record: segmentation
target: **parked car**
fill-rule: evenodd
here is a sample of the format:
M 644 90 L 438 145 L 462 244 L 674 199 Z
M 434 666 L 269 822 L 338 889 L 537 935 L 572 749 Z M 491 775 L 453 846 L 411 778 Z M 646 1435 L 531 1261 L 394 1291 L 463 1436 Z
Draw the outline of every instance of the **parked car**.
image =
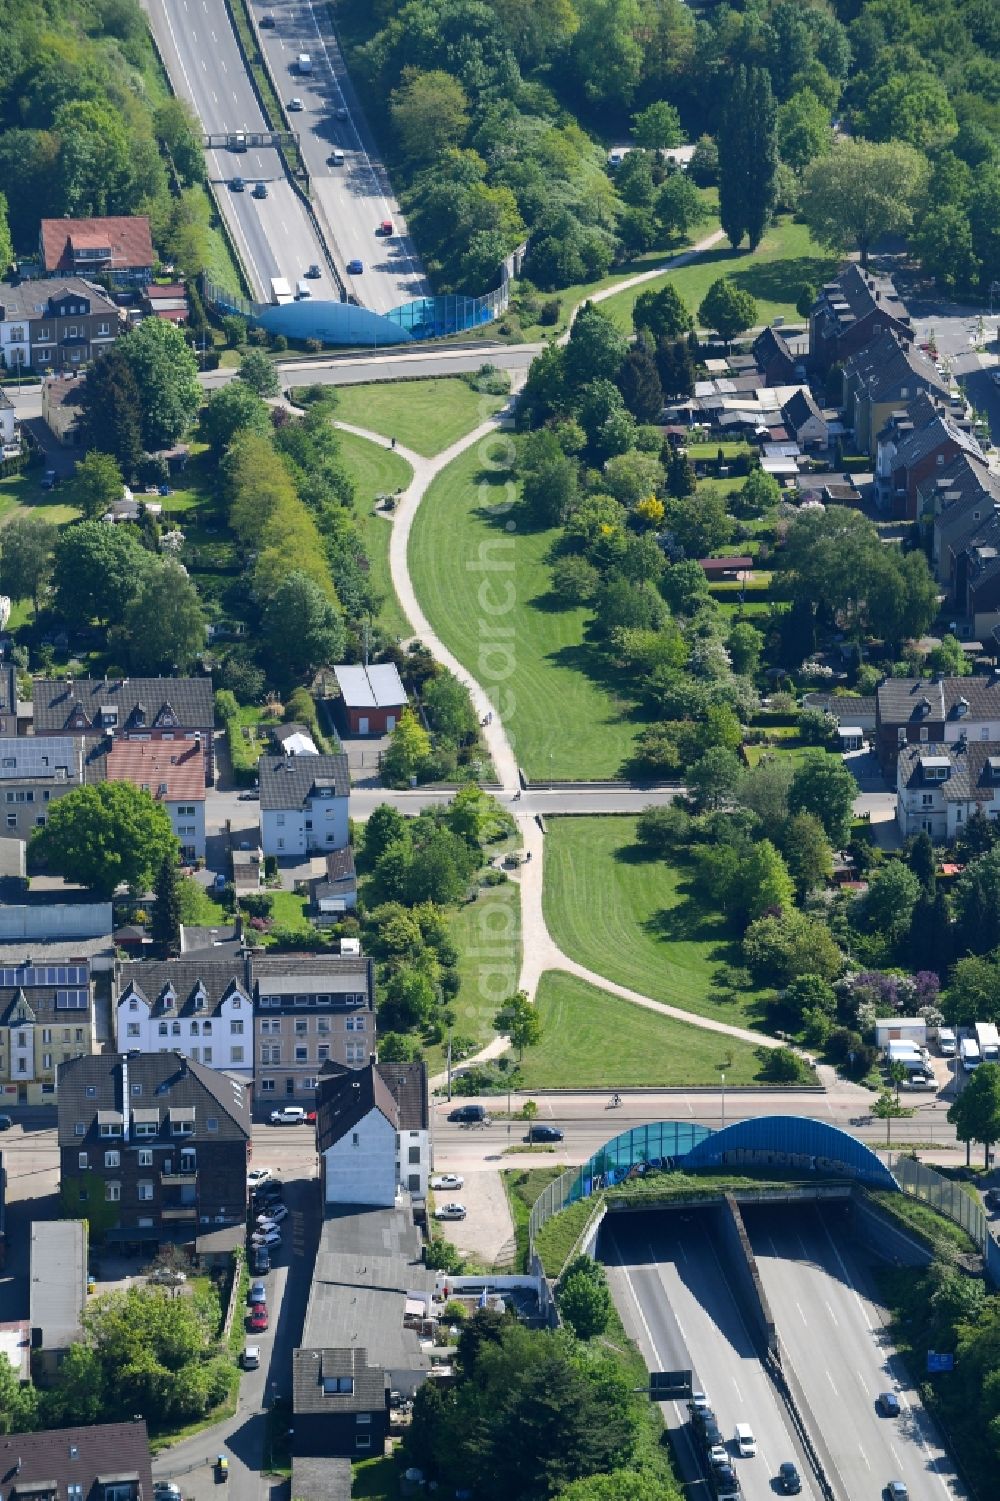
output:
M 182 1501 L 182 1490 L 172 1482 L 162 1481 L 154 1483 L 154 1501 Z
M 260 1346 L 248 1343 L 245 1347 L 242 1358 L 243 1368 L 247 1370 L 252 1369 L 257 1369 L 260 1365 Z M 177 1501 L 180 1501 L 180 1493 L 178 1492 Z
M 187 1279 L 185 1273 L 177 1269 L 163 1266 L 153 1268 L 148 1275 L 147 1281 L 153 1284 L 168 1286 L 178 1286 L 185 1283 Z
M 266 1181 L 253 1191 L 255 1200 L 263 1202 L 276 1202 L 281 1200 L 284 1186 L 280 1181 L 269 1176 Z
M 224 1483 L 228 1482 L 229 1474 L 229 1465 L 227 1456 L 220 1454 L 215 1457 L 214 1466 L 215 1477 L 217 1483 Z
M 884 1495 L 888 1501 L 909 1501 L 909 1495 L 907 1486 L 900 1480 L 896 1479 L 889 1482 L 885 1488 Z
M 251 789 L 238 793 L 238 801 L 255 801 L 259 799 L 259 790 Z
M 266 183 L 262 182 L 257 182 L 252 191 L 252 198 L 262 200 L 268 198 L 268 189 Z
M 564 1134 L 562 1130 L 556 1127 L 543 1123 L 531 1125 L 524 1139 L 529 1143 L 538 1142 L 557 1142 L 564 1140 Z
M 263 29 L 273 29 L 275 26 L 275 17 L 271 14 L 266 14 L 261 17 L 259 25 Z
M 900 1403 L 897 1394 L 891 1390 L 880 1394 L 877 1400 L 878 1411 L 884 1416 L 895 1417 L 900 1414 Z
M 305 1124 L 306 1114 L 304 1107 L 294 1106 L 286 1106 L 271 1112 L 270 1119 L 271 1124 L 283 1125 L 288 1124 Z
M 439 1220 L 457 1221 L 466 1219 L 467 1212 L 465 1206 L 458 1202 L 449 1202 L 439 1207 L 435 1212 L 435 1217 Z
M 13 1119 L 8 1115 L 4 1114 L 0 1116 L 0 1131 L 4 1131 L 12 1129 L 14 1124 Z
M 348 274 L 357 275 L 363 274 L 363 263 L 360 259 L 354 258 L 349 261 L 347 265 Z
M 689 1411 L 693 1413 L 697 1411 L 707 1409 L 710 1405 L 706 1393 L 700 1389 L 694 1389 L 690 1400 L 688 1406 Z
M 287 1207 L 280 1201 L 274 1201 L 258 1218 L 258 1224 L 261 1220 L 266 1219 L 270 1225 L 274 1225 L 281 1224 L 284 1219 L 288 1217 L 289 1211 Z
M 464 1185 L 464 1179 L 460 1174 L 448 1173 L 434 1176 L 430 1180 L 430 1188 L 437 1190 L 460 1190 Z
M 328 165 L 335 166 L 344 166 L 345 158 L 344 151 L 338 148 L 333 150 L 328 158 Z
M 790 1461 L 786 1461 L 779 1466 L 778 1481 L 782 1493 L 789 1495 L 800 1493 L 802 1488 L 801 1478 L 795 1464 Z
M 993 1210 L 1000 1208 L 1000 1189 L 992 1188 L 986 1190 L 983 1195 L 984 1202 L 987 1207 Z M 3 1129 L 1 1124 L 0 1129 Z
M 281 1231 L 275 1227 L 267 1230 L 262 1229 L 254 1232 L 251 1238 L 252 1245 L 271 1247 L 280 1245 L 282 1241 Z
M 708 1454 L 709 1463 L 714 1467 L 720 1465 L 724 1465 L 729 1463 L 729 1454 L 724 1444 L 716 1443 L 710 1446 Z
M 269 1325 L 268 1312 L 265 1304 L 260 1303 L 253 1306 L 249 1316 L 249 1327 L 252 1332 L 263 1332 L 267 1330 Z
M 737 1454 L 741 1457 L 755 1457 L 757 1452 L 757 1442 L 750 1425 L 746 1423 L 737 1423 L 735 1431 L 735 1443 Z
M 251 1283 L 248 1294 L 248 1303 L 252 1305 L 260 1303 L 266 1304 L 266 1288 L 263 1281 L 258 1280 Z
M 267 1274 L 271 1268 L 271 1263 L 267 1248 L 263 1246 L 251 1246 L 250 1268 L 252 1275 L 259 1276 Z
M 291 98 L 288 104 L 288 110 L 291 112 L 298 112 L 302 111 L 304 107 L 301 98 L 296 96 Z
M 45 470 L 41 481 L 41 488 L 44 490 L 51 490 L 58 484 L 58 478 L 55 469 L 49 469 Z
M 271 1178 L 271 1170 L 265 1167 L 257 1167 L 249 1170 L 247 1174 L 247 1185 L 252 1191 L 258 1189 Z

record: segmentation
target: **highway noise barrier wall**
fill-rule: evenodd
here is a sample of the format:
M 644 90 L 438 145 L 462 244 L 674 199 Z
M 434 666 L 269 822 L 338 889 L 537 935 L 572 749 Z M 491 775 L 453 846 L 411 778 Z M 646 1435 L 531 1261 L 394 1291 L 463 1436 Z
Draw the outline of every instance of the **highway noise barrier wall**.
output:
M 761 1358 L 777 1353 L 778 1345 L 776 1327 L 738 1204 L 731 1194 L 727 1193 L 719 1206 L 715 1217 L 719 1232 L 720 1249 L 726 1260 L 745 1309 L 751 1316 Z
M 853 1233 L 878 1256 L 901 1265 L 923 1268 L 933 1260 L 933 1253 L 929 1247 L 915 1237 L 907 1234 L 905 1229 L 890 1215 L 882 1211 L 881 1207 L 865 1194 L 854 1190 L 851 1201 L 851 1221 Z

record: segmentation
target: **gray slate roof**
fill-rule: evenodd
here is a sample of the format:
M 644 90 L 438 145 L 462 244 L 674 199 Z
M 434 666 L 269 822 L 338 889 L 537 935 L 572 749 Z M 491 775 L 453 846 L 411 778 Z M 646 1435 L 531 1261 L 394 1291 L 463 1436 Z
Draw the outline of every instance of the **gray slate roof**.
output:
M 804 706 L 834 715 L 842 723 L 854 723 L 858 717 L 874 717 L 876 710 L 876 696 L 827 694 L 819 692 L 811 692 L 804 695 L 803 700 Z
M 1000 763 L 1000 743 L 971 740 L 960 744 L 909 745 L 900 749 L 897 767 L 898 785 L 907 789 L 929 787 L 939 789 L 945 802 L 964 802 L 973 800 L 992 802 L 1000 786 L 1000 771 L 995 774 L 990 760 Z M 946 757 L 951 766 L 946 781 L 924 780 L 921 762 L 929 757 L 938 760 Z
M 298 1348 L 293 1355 L 293 1409 L 295 1413 L 330 1414 L 385 1411 L 387 1380 L 382 1366 L 368 1366 L 367 1351 L 363 1348 Z M 326 1382 L 350 1380 L 351 1391 L 325 1390 Z
M 209 958 L 193 960 L 183 958 L 166 961 L 142 961 L 117 965 L 113 994 L 113 1004 L 125 1002 L 132 993 L 138 994 L 151 1005 L 151 1015 L 177 1017 L 191 1015 L 211 1017 L 217 1012 L 223 1000 L 236 991 L 249 1002 L 250 989 L 245 972 L 246 966 L 242 958 Z M 200 984 L 204 988 L 205 1000 L 203 1007 L 195 1007 L 195 996 Z M 163 997 L 169 986 L 174 992 L 174 1003 L 169 1009 L 164 1006 Z
M 262 810 L 283 809 L 300 809 L 308 799 L 324 788 L 329 788 L 335 797 L 348 797 L 350 792 L 350 780 L 347 754 L 338 753 L 330 755 L 262 756 L 259 763 L 260 806 Z
M 379 1109 L 397 1131 L 426 1131 L 429 1127 L 428 1096 L 426 1066 L 423 1062 L 381 1062 L 358 1068 L 348 1068 L 329 1059 L 322 1068 L 317 1085 L 317 1148 L 321 1153 L 352 1130 L 373 1109 Z
M 786 426 L 796 430 L 811 418 L 824 421 L 823 414 L 811 394 L 806 388 L 799 387 L 781 409 L 782 418 Z
M 58 1066 L 58 1130 L 60 1147 L 81 1144 L 97 1132 L 98 1113 L 110 1112 L 120 1118 L 124 1110 L 158 1111 L 161 1133 L 169 1130 L 169 1111 L 194 1109 L 194 1132 L 183 1139 L 191 1144 L 209 1145 L 219 1140 L 246 1140 L 250 1134 L 250 1113 L 244 1086 L 218 1071 L 172 1052 L 124 1055 L 108 1052 L 74 1059 Z M 87 1129 L 83 1137 L 76 1135 L 75 1124 L 82 1121 Z M 123 1072 L 127 1068 L 128 1096 L 124 1095 Z M 216 1120 L 218 1128 L 208 1131 L 208 1119 Z
M 830 307 L 837 302 L 846 302 L 851 321 L 856 321 L 877 308 L 888 316 L 903 322 L 909 322 L 909 315 L 890 278 L 880 276 L 852 261 L 841 268 L 834 280 L 822 287 L 817 302 Z
M 172 709 L 179 728 L 211 730 L 214 724 L 214 707 L 212 679 L 207 677 L 166 678 L 59 679 L 35 678 L 33 684 L 34 724 L 36 735 L 56 734 L 68 728 L 75 712 L 81 709 L 92 725 L 99 726 L 101 706 L 115 706 L 118 710 L 118 730 L 154 725 L 164 709 Z M 145 720 L 139 720 L 136 712 L 141 705 Z
M 876 689 L 877 715 L 882 725 L 905 725 L 911 722 L 925 724 L 963 721 L 970 722 L 1000 718 L 1000 679 L 978 676 L 934 679 L 888 678 Z M 961 700 L 968 705 L 963 713 Z
M 91 1501 L 98 1480 L 133 1477 L 133 1496 L 138 1498 L 140 1485 L 144 1501 L 152 1497 L 153 1488 L 147 1428 L 144 1420 L 0 1435 L 0 1482 L 6 1495 L 29 1494 L 31 1487 L 54 1482 L 54 1494 L 60 1498 L 70 1495 L 70 1485 L 80 1486 L 84 1501 Z M 16 1476 L 16 1488 L 10 1491 L 15 1466 L 19 1466 Z
M 943 397 L 948 394 L 948 382 L 928 356 L 918 349 L 903 346 L 892 333 L 885 331 L 877 336 L 846 363 L 845 370 L 855 375 L 870 401 L 878 403 L 901 399 L 905 390 L 907 396 L 916 395 L 920 387 L 938 392 Z
M 909 468 L 950 440 L 960 447 L 972 458 L 984 461 L 985 457 L 975 436 L 957 423 L 951 413 L 942 410 L 926 392 L 922 392 L 908 404 L 907 411 L 913 426 L 911 431 L 901 437 L 897 447 L 895 465 Z
M 18 286 L 8 282 L 0 283 L 0 308 L 6 321 L 34 320 L 53 316 L 50 307 L 50 300 L 59 301 L 68 295 L 89 301 L 88 314 L 108 313 L 112 315 L 112 328 L 117 329 L 118 309 L 105 290 L 80 277 L 59 277 L 45 280 L 23 280 Z

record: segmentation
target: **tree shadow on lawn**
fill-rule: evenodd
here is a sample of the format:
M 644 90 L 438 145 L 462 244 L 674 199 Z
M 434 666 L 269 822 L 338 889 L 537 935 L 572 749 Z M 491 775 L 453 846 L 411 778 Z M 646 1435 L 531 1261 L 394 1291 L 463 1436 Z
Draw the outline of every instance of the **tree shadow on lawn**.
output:
M 546 660 L 555 665 L 581 674 L 610 698 L 608 721 L 626 719 L 630 725 L 641 726 L 657 722 L 655 717 L 646 706 L 623 694 L 622 676 L 595 646 L 585 641 L 575 645 L 567 645 L 547 654 Z
M 731 273 L 731 280 L 759 300 L 775 303 L 795 301 L 804 283 L 820 287 L 835 274 L 838 263 L 835 258 L 802 257 L 750 262 Z

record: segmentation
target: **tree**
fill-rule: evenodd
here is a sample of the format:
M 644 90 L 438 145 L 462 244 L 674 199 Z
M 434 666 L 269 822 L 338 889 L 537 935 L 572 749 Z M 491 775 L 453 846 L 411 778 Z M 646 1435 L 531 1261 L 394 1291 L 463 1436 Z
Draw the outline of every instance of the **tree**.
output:
M 478 721 L 467 690 L 447 668 L 441 668 L 424 686 L 422 692 L 424 706 L 437 733 L 457 746 L 469 745 L 475 741 L 478 728 Z
M 413 164 L 430 163 L 462 140 L 469 126 L 469 108 L 467 96 L 459 80 L 441 69 L 426 71 L 408 67 L 402 70 L 400 87 L 389 97 L 390 114 L 404 154 Z
M 915 874 L 900 860 L 892 860 L 872 874 L 865 900 L 865 911 L 868 922 L 875 931 L 881 933 L 893 944 L 909 929 L 913 909 L 921 893 L 920 883 Z
M 696 143 L 694 153 L 689 164 L 688 171 L 693 181 L 700 187 L 712 186 L 717 182 L 719 173 L 719 151 L 712 136 L 702 135 Z
M 971 955 L 960 958 L 953 967 L 945 1001 L 945 1011 L 950 1021 L 957 1025 L 973 1026 L 978 1021 L 1000 1022 L 1000 955 L 995 951 L 987 956 Z
M 631 133 L 637 144 L 647 150 L 654 151 L 679 145 L 682 139 L 680 119 L 677 109 L 665 101 L 656 101 L 632 117 Z
M 798 896 L 801 901 L 813 891 L 826 885 L 833 873 L 833 857 L 823 824 L 812 812 L 798 812 L 788 819 L 781 836 L 781 847 Z
M 506 999 L 493 1019 L 494 1029 L 499 1033 L 509 1036 L 518 1053 L 519 1061 L 523 1060 L 525 1048 L 538 1044 L 542 1031 L 541 1020 L 537 1009 L 524 991 L 518 991 Z
M 562 1318 L 579 1340 L 594 1339 L 606 1330 L 611 1314 L 612 1302 L 603 1267 L 587 1258 L 579 1257 L 570 1264 L 561 1280 L 557 1293 L 557 1300 Z M 579 1265 L 586 1260 L 588 1265 Z
M 891 1146 L 891 1123 L 893 1119 L 907 1117 L 912 1114 L 911 1110 L 900 1105 L 898 1098 L 893 1096 L 891 1090 L 883 1090 L 872 1107 L 872 1113 L 876 1118 L 885 1120 L 887 1131 L 886 1142 L 887 1148 Z
M 811 89 L 804 88 L 791 96 L 777 111 L 777 140 L 780 159 L 800 174 L 816 158 L 829 153 L 833 140 L 828 111 L 822 102 Z
M 198 591 L 184 567 L 175 559 L 163 558 L 137 582 L 136 591 L 126 607 L 121 629 L 131 665 L 137 672 L 149 674 L 185 672 L 205 647 L 206 621 Z
M 390 804 L 384 803 L 378 805 L 373 811 L 364 827 L 364 856 L 367 867 L 372 868 L 388 847 L 395 844 L 404 836 L 407 822 L 405 816 Z
M 40 596 L 51 574 L 54 552 L 58 536 L 56 527 L 40 515 L 16 513 L 0 533 L 0 590 L 14 600 L 31 599 L 36 615 L 39 609 Z
M 735 514 L 741 517 L 760 517 L 780 503 L 781 489 L 775 477 L 758 467 L 754 467 L 750 472 L 739 492 L 733 497 L 732 507 Z
M 669 282 L 657 291 L 646 291 L 639 294 L 633 308 L 633 323 L 636 330 L 646 329 L 657 339 L 671 339 L 688 332 L 692 326 L 691 315 L 674 285 Z
M 687 559 L 695 560 L 709 556 L 728 541 L 732 533 L 733 524 L 726 507 L 726 496 L 709 484 L 693 495 L 683 498 L 670 498 L 666 505 L 664 521 L 666 530 Z
M 670 175 L 657 194 L 654 207 L 655 216 L 664 237 L 685 237 L 706 218 L 705 204 L 695 184 L 686 173 L 678 171 Z
M 142 546 L 135 528 L 126 525 L 110 526 L 100 521 L 85 521 L 61 530 L 56 545 L 53 569 L 55 607 L 59 615 L 68 622 L 88 622 L 97 618 L 109 624 L 119 623 L 142 578 L 157 562 Z
M 972 673 L 972 665 L 968 654 L 964 649 L 956 636 L 949 632 L 944 634 L 938 643 L 927 655 L 927 664 L 933 672 L 949 676 L 964 676 Z
M 249 432 L 263 438 L 268 438 L 271 432 L 270 410 L 252 385 L 239 380 L 235 380 L 211 393 L 201 413 L 200 423 L 202 435 L 219 458 L 237 435 Z M 265 361 L 266 356 L 255 350 Z
M 617 379 L 617 384 L 627 408 L 639 422 L 652 423 L 660 420 L 664 399 L 655 360 L 645 345 L 637 344 L 625 358 Z
M 157 877 L 151 923 L 151 933 L 164 958 L 179 951 L 182 914 L 180 872 L 176 858 L 169 855 L 162 861 Z
M 81 393 L 83 437 L 87 447 L 109 454 L 117 461 L 124 475 L 130 480 L 134 479 L 142 454 L 141 414 L 142 398 L 131 364 L 117 345 L 109 349 L 89 366 Z
M 140 395 L 142 441 L 147 450 L 155 450 L 171 446 L 187 433 L 201 405 L 201 390 L 197 377 L 197 361 L 181 330 L 175 325 L 159 318 L 147 318 L 121 339 L 116 347 L 130 366 Z
M 984 1165 L 989 1166 L 990 1147 L 1000 1139 L 1000 1064 L 983 1062 L 974 1072 L 948 1111 L 948 1122 L 955 1126 L 957 1137 L 966 1143 L 968 1166 L 972 1140 L 984 1145 Z
M 834 250 L 846 249 L 853 243 L 859 249 L 862 265 L 867 265 L 870 247 L 884 235 L 905 233 L 909 228 L 926 179 L 926 161 L 913 147 L 898 140 L 878 143 L 857 136 L 839 138 L 829 154 L 811 163 L 804 176 L 800 210 L 815 239 Z
M 14 250 L 9 226 L 8 209 L 8 202 L 5 194 L 0 193 L 0 278 L 5 278 L 14 260 Z
M 954 906 L 960 943 L 962 948 L 975 954 L 982 954 L 997 948 L 1000 943 L 1000 846 L 995 848 L 971 861 L 956 883 L 954 895 Z
M 536 525 L 548 527 L 564 524 L 574 507 L 578 492 L 578 467 L 575 461 L 560 451 L 556 442 L 553 451 L 535 468 L 528 469 L 525 473 L 522 488 L 522 502 Z
M 552 572 L 552 588 L 554 593 L 569 606 L 589 603 L 597 594 L 601 581 L 599 571 L 584 558 L 574 553 L 561 558 L 554 564 Z
M 0 1352 L 0 1434 L 31 1432 L 35 1429 L 38 1415 L 38 1389 L 29 1381 L 22 1383 L 19 1372 L 13 1365 L 5 1352 Z
M 922 831 L 912 840 L 906 857 L 909 867 L 920 883 L 923 892 L 933 897 L 936 887 L 936 870 L 937 862 L 932 841 L 926 831 Z
M 840 848 L 849 838 L 854 799 L 858 796 L 856 780 L 839 758 L 825 753 L 813 753 L 806 758 L 795 771 L 789 791 L 789 809 L 791 813 L 805 812 L 814 814 L 819 820 L 832 844 Z
M 765 835 L 781 845 L 794 878 L 794 840 L 790 845 L 786 839 L 786 825 L 788 818 L 788 795 L 794 770 L 787 760 L 765 756 L 753 767 L 744 772 L 737 787 L 735 797 L 739 806 L 754 813 L 759 820 Z
M 203 182 L 205 177 L 205 162 L 201 142 L 201 127 L 191 107 L 184 101 L 175 96 L 168 96 L 156 108 L 154 122 L 157 138 L 162 142 L 182 180 L 190 184 Z
M 741 865 L 738 900 L 740 913 L 748 923 L 771 910 L 781 911 L 791 907 L 794 888 L 790 874 L 780 853 L 769 840 L 764 839 L 753 843 L 741 859 Z
M 614 499 L 629 510 L 633 510 L 641 500 L 653 496 L 662 489 L 664 478 L 662 467 L 655 454 L 635 450 L 631 450 L 610 460 L 604 468 L 603 485 Z
M 263 619 L 263 634 L 274 673 L 279 681 L 290 686 L 309 680 L 319 667 L 337 662 L 342 657 L 345 645 L 345 631 L 341 613 L 316 582 L 302 572 L 292 571 L 280 582 L 265 609 Z
M 628 351 L 628 341 L 609 316 L 593 303 L 586 301 L 574 320 L 565 352 L 565 376 L 571 387 L 575 389 L 601 381 L 613 382 Z
M 97 450 L 93 450 L 78 461 L 72 484 L 73 500 L 88 520 L 100 520 L 115 502 L 123 499 L 124 483 L 118 464 L 111 455 Z
M 167 810 L 147 792 L 124 782 L 108 782 L 75 788 L 50 806 L 46 824 L 33 833 L 32 850 L 47 866 L 67 880 L 82 885 L 107 900 L 122 883 L 138 894 L 148 889 L 166 859 L 177 860 L 178 846 Z
M 828 980 L 814 974 L 803 974 L 793 980 L 785 989 L 782 995 L 782 1003 L 796 1028 L 801 1027 L 810 1014 L 818 1012 L 832 1019 L 836 1012 L 836 994 Z
M 756 627 L 745 621 L 737 621 L 730 628 L 726 641 L 726 647 L 731 660 L 733 672 L 739 675 L 753 678 L 757 673 L 764 644 L 764 637 Z
M 843 964 L 843 957 L 825 923 L 815 917 L 791 908 L 778 916 L 766 915 L 751 923 L 744 936 L 742 948 L 745 959 L 757 981 L 783 986 L 802 975 L 814 974 L 831 981 L 838 976 Z
M 281 383 L 276 367 L 269 357 L 261 350 L 249 350 L 241 356 L 238 378 L 245 383 L 261 398 L 276 397 L 281 393 Z
M 741 766 L 735 752 L 719 746 L 710 748 L 689 770 L 687 778 L 689 792 L 699 808 L 718 808 L 732 798 L 740 778 Z
M 430 757 L 431 749 L 430 737 L 411 708 L 405 708 L 392 734 L 390 743 L 382 758 L 383 779 L 389 783 L 407 783 L 420 772 Z
M 716 330 L 727 344 L 738 334 L 753 326 L 757 318 L 757 304 L 752 294 L 736 286 L 728 277 L 718 278 L 712 285 L 700 305 L 698 313 L 700 323 L 705 327 Z
M 746 235 L 751 251 L 757 248 L 769 223 L 775 202 L 778 159 L 776 137 L 776 111 L 767 69 L 741 65 L 736 67 L 723 114 L 718 140 L 720 221 L 733 247 L 737 249 Z

